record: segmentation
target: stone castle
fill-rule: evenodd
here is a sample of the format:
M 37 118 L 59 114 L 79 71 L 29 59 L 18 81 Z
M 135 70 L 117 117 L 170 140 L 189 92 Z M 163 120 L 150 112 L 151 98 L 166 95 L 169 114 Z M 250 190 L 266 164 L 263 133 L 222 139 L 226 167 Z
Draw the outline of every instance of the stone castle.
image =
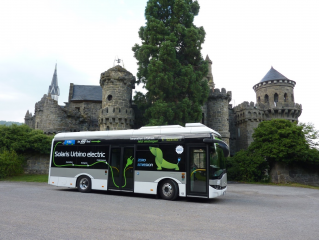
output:
M 102 73 L 100 77 L 100 86 L 70 84 L 69 95 L 68 102 L 65 102 L 65 106 L 58 105 L 58 97 L 60 93 L 57 76 L 57 66 L 55 69 L 49 90 L 35 106 L 34 116 L 28 110 L 25 116 L 25 124 L 34 129 L 39 129 L 48 134 L 52 134 L 60 132 L 112 130 L 137 128 L 141 127 L 136 123 L 139 115 L 137 107 L 132 102 L 132 90 L 135 89 L 135 78 L 129 71 L 118 65 Z M 232 155 L 241 149 L 246 149 L 253 140 L 252 135 L 254 129 L 258 126 L 259 122 L 276 118 L 288 119 L 293 122 L 297 122 L 302 110 L 302 105 L 294 102 L 294 89 L 296 82 L 287 78 L 272 67 L 260 82 L 254 85 L 253 88 L 256 94 L 256 103 L 252 102 L 244 102 L 233 108 L 229 103 L 232 97 L 232 93 L 223 89 L 219 89 L 215 88 L 212 72 L 212 62 L 207 55 L 206 60 L 209 64 L 208 74 L 206 78 L 210 89 L 208 100 L 202 107 L 202 123 L 211 128 L 219 132 L 222 136 L 223 140 L 229 144 Z

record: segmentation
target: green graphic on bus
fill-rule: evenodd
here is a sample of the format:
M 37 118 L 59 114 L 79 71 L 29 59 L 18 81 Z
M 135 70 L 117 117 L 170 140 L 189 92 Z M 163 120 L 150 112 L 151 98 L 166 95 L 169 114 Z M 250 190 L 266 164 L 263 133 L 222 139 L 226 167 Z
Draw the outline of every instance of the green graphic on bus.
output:
M 153 147 L 149 147 L 149 148 L 151 152 L 155 157 L 155 162 L 158 168 L 156 169 L 158 170 L 162 170 L 162 167 L 168 169 L 172 169 L 179 170 L 178 163 L 177 164 L 173 164 L 169 162 L 168 162 L 164 159 L 163 158 L 163 154 L 161 149 L 159 148 Z

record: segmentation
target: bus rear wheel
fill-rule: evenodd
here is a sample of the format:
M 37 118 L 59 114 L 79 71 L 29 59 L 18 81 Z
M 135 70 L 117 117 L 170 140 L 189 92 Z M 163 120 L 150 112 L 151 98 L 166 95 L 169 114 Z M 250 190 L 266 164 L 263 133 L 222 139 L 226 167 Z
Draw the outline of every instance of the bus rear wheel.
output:
M 86 176 L 83 176 L 79 177 L 77 186 L 79 191 L 85 193 L 87 193 L 91 191 L 91 181 L 90 177 Z
M 168 179 L 163 181 L 160 187 L 160 194 L 162 199 L 169 200 L 175 200 L 177 198 L 178 194 L 178 186 L 176 182 Z

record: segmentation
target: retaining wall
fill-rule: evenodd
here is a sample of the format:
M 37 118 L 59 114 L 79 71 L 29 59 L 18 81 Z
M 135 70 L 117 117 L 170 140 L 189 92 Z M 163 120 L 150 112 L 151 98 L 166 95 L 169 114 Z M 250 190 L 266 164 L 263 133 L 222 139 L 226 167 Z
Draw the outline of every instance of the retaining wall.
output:
M 319 186 L 319 168 L 317 167 L 303 167 L 296 165 L 289 165 L 282 163 L 275 163 L 270 173 L 270 178 L 271 182 L 276 183 L 297 183 L 309 185 L 314 186 Z

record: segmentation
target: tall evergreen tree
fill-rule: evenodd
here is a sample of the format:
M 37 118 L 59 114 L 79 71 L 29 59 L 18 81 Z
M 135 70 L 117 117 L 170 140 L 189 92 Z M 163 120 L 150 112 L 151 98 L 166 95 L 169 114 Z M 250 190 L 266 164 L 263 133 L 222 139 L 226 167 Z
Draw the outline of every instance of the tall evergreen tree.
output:
M 197 122 L 201 120 L 201 107 L 207 99 L 209 91 L 207 81 L 202 79 L 206 76 L 208 69 L 207 62 L 203 60 L 201 53 L 202 45 L 205 38 L 205 32 L 203 27 L 197 27 L 193 24 L 194 18 L 198 14 L 200 7 L 197 1 L 189 0 L 149 0 L 145 9 L 146 25 L 141 27 L 139 31 L 139 36 L 142 41 L 141 45 L 136 44 L 132 49 L 135 57 L 138 61 L 137 84 L 143 84 L 148 92 L 145 95 L 139 91 L 134 98 L 140 109 L 146 110 L 144 116 L 147 124 L 152 125 L 179 124 L 183 124 L 187 122 Z

